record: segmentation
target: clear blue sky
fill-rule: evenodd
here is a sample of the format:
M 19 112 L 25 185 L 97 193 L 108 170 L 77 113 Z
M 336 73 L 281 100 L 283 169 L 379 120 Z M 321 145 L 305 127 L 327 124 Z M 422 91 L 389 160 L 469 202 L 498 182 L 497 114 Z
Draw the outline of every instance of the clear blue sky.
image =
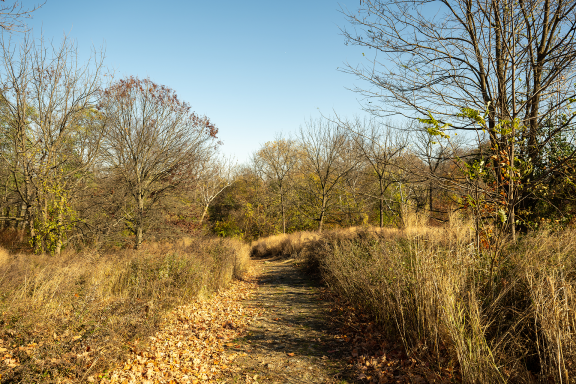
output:
M 42 33 L 44 37 L 58 43 L 64 34 L 76 40 L 81 51 L 87 52 L 92 45 L 106 48 L 106 66 L 113 69 L 117 77 L 137 75 L 174 88 L 182 100 L 189 102 L 197 113 L 208 116 L 219 128 L 224 151 L 243 161 L 263 143 L 273 139 L 276 132 L 295 133 L 307 119 L 319 117 L 321 112 L 328 115 L 334 110 L 343 117 L 363 114 L 357 100 L 359 96 L 346 88 L 351 88 L 360 80 L 336 70 L 346 62 L 355 63 L 362 61 L 362 48 L 345 45 L 338 27 L 346 25 L 345 17 L 339 12 L 341 6 L 355 12 L 360 0 L 303 0 L 289 1 L 269 0 L 243 1 L 233 0 L 211 1 L 146 1 L 124 0 L 91 2 L 74 0 L 48 0 L 28 23 L 37 38 Z

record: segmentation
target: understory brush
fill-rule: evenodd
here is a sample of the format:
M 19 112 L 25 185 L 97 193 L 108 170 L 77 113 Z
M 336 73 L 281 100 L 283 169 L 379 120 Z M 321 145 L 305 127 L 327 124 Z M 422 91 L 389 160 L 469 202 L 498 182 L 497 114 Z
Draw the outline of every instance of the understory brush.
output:
M 318 271 L 327 285 L 354 305 L 371 314 L 389 335 L 402 340 L 408 353 L 438 369 L 456 369 L 466 383 L 517 383 L 547 382 L 565 383 L 576 382 L 576 230 L 529 233 L 514 244 L 507 243 L 497 251 L 483 250 L 479 253 L 474 246 L 474 237 L 470 225 L 454 223 L 443 228 L 410 228 L 402 230 L 362 228 L 325 232 L 315 240 L 289 246 L 298 250 L 308 268 Z
M 107 370 L 128 351 L 141 348 L 144 341 L 158 329 L 165 313 L 176 306 L 223 288 L 234 278 L 242 278 L 248 265 L 250 247 L 236 240 L 201 238 L 193 239 L 187 238 L 176 244 L 147 244 L 140 250 L 99 251 L 94 249 L 86 249 L 80 252 L 66 251 L 59 256 L 24 254 L 10 254 L 2 249 L 0 254 L 0 383 L 32 382 L 85 382 L 88 376 L 105 376 Z

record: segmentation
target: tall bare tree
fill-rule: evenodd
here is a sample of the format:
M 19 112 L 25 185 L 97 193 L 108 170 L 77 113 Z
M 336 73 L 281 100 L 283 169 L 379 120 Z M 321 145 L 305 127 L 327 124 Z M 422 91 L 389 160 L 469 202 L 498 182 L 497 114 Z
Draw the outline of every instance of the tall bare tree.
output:
M 551 172 L 536 173 L 534 168 L 543 161 L 543 149 L 556 137 L 567 134 L 574 141 L 574 114 L 568 112 L 575 96 L 573 85 L 576 81 L 576 2 L 572 0 L 446 0 L 429 1 L 409 0 L 364 0 L 358 13 L 345 12 L 354 29 L 342 31 L 348 43 L 374 49 L 374 57 L 366 66 L 348 66 L 347 71 L 365 80 L 371 86 L 355 89 L 368 98 L 367 109 L 378 115 L 400 115 L 411 119 L 426 118 L 437 134 L 439 128 L 468 131 L 485 131 L 490 144 L 488 157 L 495 174 L 498 192 L 505 193 L 512 234 L 515 230 L 515 207 L 522 202 L 527 209 L 531 190 L 547 180 Z M 556 169 L 576 156 L 573 150 Z
M 318 231 L 322 231 L 329 208 L 333 205 L 337 190 L 348 173 L 358 164 L 358 160 L 353 150 L 352 143 L 346 130 L 336 123 L 325 119 L 309 121 L 305 126 L 300 128 L 300 140 L 302 144 L 304 154 L 303 167 L 307 173 L 307 192 L 311 194 L 317 206 Z
M 413 149 L 417 156 L 422 160 L 425 165 L 425 171 L 419 175 L 423 182 L 427 184 L 427 195 L 428 209 L 431 213 L 437 211 L 434 205 L 434 200 L 435 190 L 449 188 L 446 184 L 447 175 L 442 173 L 448 164 L 452 163 L 460 147 L 459 142 L 455 140 L 448 141 L 444 138 L 431 135 L 426 129 L 421 129 L 414 132 Z M 448 212 L 439 212 L 443 214 Z
M 236 163 L 233 158 L 228 158 L 223 156 L 219 156 L 217 153 L 205 159 L 199 166 L 199 170 L 196 184 L 194 187 L 200 198 L 203 208 L 199 223 L 202 224 L 208 212 L 210 205 L 214 199 L 234 182 L 234 174 Z
M 399 131 L 395 131 L 391 129 L 384 124 L 379 124 L 375 119 L 367 120 L 356 119 L 352 121 L 342 121 L 341 124 L 350 131 L 358 152 L 364 163 L 367 164 L 371 176 L 370 179 L 376 178 L 378 186 L 376 195 L 373 195 L 369 189 L 365 192 L 369 197 L 377 199 L 379 204 L 379 219 L 380 227 L 384 227 L 384 212 L 386 204 L 386 192 L 391 185 L 397 182 L 398 165 L 397 160 L 403 153 L 407 146 L 407 142 L 406 135 Z
M 135 205 L 134 212 L 127 220 L 128 227 L 135 235 L 135 248 L 139 248 L 142 243 L 145 228 L 149 223 L 147 214 L 160 199 L 179 184 L 189 179 L 195 172 L 194 168 L 209 156 L 218 131 L 207 117 L 201 117 L 193 112 L 188 104 L 179 100 L 173 90 L 165 86 L 157 84 L 148 79 L 129 77 L 115 83 L 103 92 L 102 110 L 109 123 L 103 147 L 106 167 L 119 175 L 130 192 Z

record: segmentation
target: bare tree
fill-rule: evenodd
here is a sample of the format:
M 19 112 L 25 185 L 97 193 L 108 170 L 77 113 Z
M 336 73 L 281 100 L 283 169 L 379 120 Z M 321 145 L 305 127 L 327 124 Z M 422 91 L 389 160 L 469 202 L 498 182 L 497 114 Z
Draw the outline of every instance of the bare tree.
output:
M 211 151 L 211 145 L 217 134 L 217 129 L 207 117 L 201 117 L 192 112 L 188 104 L 179 100 L 172 89 L 155 83 L 148 79 L 143 80 L 131 77 L 117 82 L 103 92 L 102 110 L 109 122 L 109 126 L 103 145 L 106 167 L 119 175 L 130 192 L 135 204 L 134 213 L 127 218 L 128 227 L 135 235 L 135 248 L 139 248 L 143 240 L 143 233 L 148 221 L 147 213 L 166 193 L 173 190 L 178 184 L 189 179 L 194 172 L 194 168 L 200 164 Z
M 1 39 L 3 68 L 0 72 L 2 115 L 5 126 L 5 138 L 9 150 L 2 152 L 2 158 L 9 166 L 13 177 L 15 189 L 22 203 L 20 216 L 28 221 L 33 242 L 37 250 L 59 253 L 62 248 L 65 234 L 75 219 L 72 204 L 76 191 L 97 157 L 105 123 L 96 110 L 100 88 L 103 56 L 95 54 L 92 61 L 84 64 L 79 64 L 76 46 L 66 39 L 58 46 L 46 45 L 42 40 L 36 41 L 26 36 L 22 44 L 16 47 Z
M 454 189 L 446 183 L 446 175 L 442 174 L 446 165 L 454 161 L 455 156 L 460 148 L 459 143 L 455 140 L 448 141 L 444 138 L 431 135 L 426 129 L 421 129 L 414 132 L 413 137 L 415 137 L 413 144 L 415 154 L 423 161 L 426 167 L 424 172 L 418 175 L 427 185 L 427 198 L 428 208 L 431 213 L 437 211 L 434 206 L 434 191 L 437 189 Z
M 566 113 L 575 97 L 573 85 L 576 81 L 576 3 L 572 0 L 479 0 L 444 0 L 432 1 L 406 0 L 363 0 L 358 14 L 346 13 L 355 30 L 342 30 L 348 43 L 374 49 L 374 59 L 365 66 L 348 66 L 347 71 L 367 81 L 370 87 L 355 89 L 369 99 L 366 109 L 378 115 L 401 115 L 411 119 L 426 118 L 435 133 L 440 134 L 441 128 L 469 131 L 486 131 L 490 142 L 487 165 L 491 161 L 498 184 L 496 188 L 505 194 L 511 232 L 515 232 L 515 208 L 522 200 L 527 204 L 532 189 L 546 181 L 551 173 L 535 173 L 535 166 L 543 161 L 543 149 L 558 135 L 567 135 L 574 141 L 574 114 Z M 576 153 L 572 151 L 557 168 L 574 158 Z
M 195 187 L 199 195 L 203 208 L 202 214 L 199 223 L 202 224 L 210 206 L 214 199 L 234 182 L 234 170 L 236 163 L 233 158 L 228 158 L 215 154 L 204 161 L 200 164 L 197 181 Z
M 310 121 L 305 126 L 300 128 L 300 139 L 303 147 L 304 157 L 303 167 L 307 170 L 308 181 L 307 186 L 307 192 L 311 194 L 318 207 L 318 230 L 322 231 L 328 210 L 333 204 L 337 190 L 348 173 L 358 164 L 358 160 L 355 156 L 348 132 L 337 124 L 326 119 L 321 119 L 314 121 Z
M 403 153 L 407 146 L 407 141 L 406 136 L 399 131 L 394 131 L 373 119 L 368 121 L 357 118 L 353 121 L 349 122 L 344 121 L 340 122 L 345 128 L 352 132 L 352 137 L 355 143 L 360 156 L 368 166 L 369 174 L 376 178 L 378 186 L 376 196 L 367 191 L 366 192 L 370 197 L 378 200 L 379 204 L 379 219 L 380 227 L 384 226 L 384 213 L 386 202 L 386 192 L 391 185 L 397 182 L 397 174 L 399 170 L 397 166 L 397 160 Z
M 281 138 L 283 137 L 278 135 L 273 142 L 268 142 L 255 154 L 255 164 L 268 181 L 274 186 L 278 188 L 278 192 L 280 200 L 283 233 L 286 233 L 286 189 L 291 175 L 299 159 L 296 148 L 296 144 L 293 140 Z
M 0 6 L 0 27 L 3 31 L 12 32 L 27 32 L 28 29 L 24 19 L 32 17 L 32 13 L 42 7 L 46 2 L 29 8 L 24 8 L 21 2 L 15 0 L 13 3 Z M 1 0 L 3 1 L 5 4 L 5 0 Z

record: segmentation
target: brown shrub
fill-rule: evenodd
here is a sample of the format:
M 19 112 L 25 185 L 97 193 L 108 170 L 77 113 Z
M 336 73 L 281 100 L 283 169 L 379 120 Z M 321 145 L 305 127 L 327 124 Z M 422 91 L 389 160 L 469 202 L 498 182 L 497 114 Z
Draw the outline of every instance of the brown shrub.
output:
M 260 239 L 251 243 L 251 256 L 255 258 L 278 257 L 289 257 L 296 256 L 308 242 L 312 242 L 320 237 L 319 232 L 312 232 L 304 231 L 291 234 L 280 234 Z
M 0 249 L 0 351 L 11 356 L 6 364 L 0 364 L 0 375 L 2 382 L 57 382 L 66 379 L 84 383 L 87 376 L 101 373 L 130 349 L 137 348 L 136 343 L 155 332 L 166 311 L 201 294 L 206 295 L 226 285 L 234 277 L 241 278 L 246 271 L 248 258 L 248 246 L 233 240 L 199 238 L 183 240 L 176 244 L 149 244 L 140 251 L 126 250 L 103 253 L 90 248 L 80 252 L 65 251 L 61 256 L 22 254 L 9 255 Z

